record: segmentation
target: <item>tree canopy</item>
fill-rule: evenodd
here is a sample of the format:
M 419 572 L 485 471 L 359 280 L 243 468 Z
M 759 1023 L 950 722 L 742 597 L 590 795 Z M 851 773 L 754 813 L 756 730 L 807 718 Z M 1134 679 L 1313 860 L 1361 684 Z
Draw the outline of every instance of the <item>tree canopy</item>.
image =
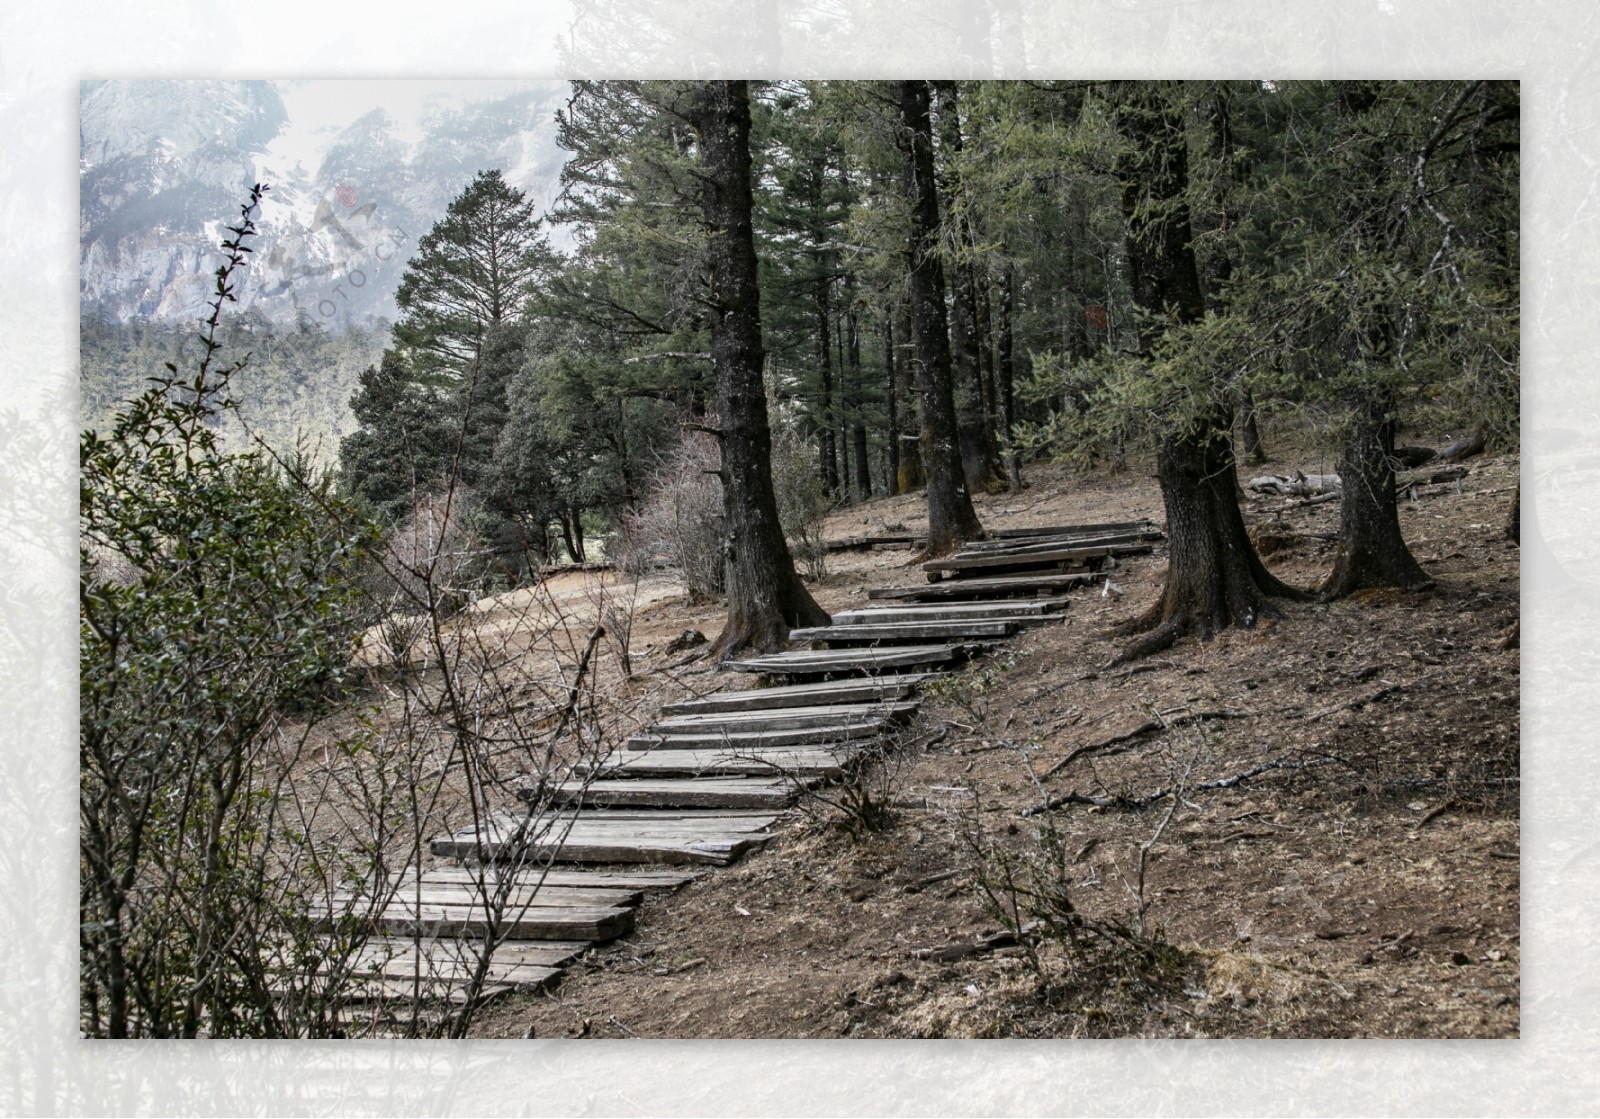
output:
M 749 84 L 748 174 L 757 284 L 737 299 L 759 309 L 761 370 L 775 425 L 808 448 L 819 484 L 834 503 L 926 487 L 936 549 L 980 533 L 969 495 L 1024 484 L 1030 461 L 1057 456 L 1085 465 L 1153 454 L 1173 525 L 1204 504 L 1193 563 L 1180 545 L 1151 641 L 1255 620 L 1290 591 L 1269 578 L 1244 539 L 1235 496 L 1223 486 L 1204 499 L 1182 479 L 1215 479 L 1233 469 L 1236 424 L 1248 456 L 1263 456 L 1262 416 L 1306 426 L 1345 448 L 1347 564 L 1325 593 L 1376 583 L 1418 585 L 1389 505 L 1394 430 L 1407 421 L 1517 438 L 1517 86 L 1506 82 L 781 82 Z M 649 498 L 650 480 L 685 431 L 718 423 L 718 323 L 727 321 L 728 278 L 707 213 L 706 82 L 577 82 L 557 124 L 568 157 L 560 199 L 542 216 L 492 169 L 479 174 L 427 236 L 405 276 L 391 354 L 365 375 L 344 463 L 351 488 L 389 510 L 448 475 L 475 489 L 503 524 L 519 523 L 541 541 L 554 524 L 576 559 L 586 530 L 613 531 Z M 573 249 L 551 253 L 541 223 L 565 225 Z

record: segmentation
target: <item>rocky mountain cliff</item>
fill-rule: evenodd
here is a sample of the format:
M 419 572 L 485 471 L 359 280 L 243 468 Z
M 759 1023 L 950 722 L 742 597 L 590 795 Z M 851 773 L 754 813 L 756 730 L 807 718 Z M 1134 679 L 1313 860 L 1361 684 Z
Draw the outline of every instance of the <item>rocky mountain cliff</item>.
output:
M 354 83 L 347 123 L 320 128 L 312 146 L 283 142 L 295 125 L 287 83 L 259 81 L 100 81 L 82 83 L 80 106 L 80 304 L 85 315 L 116 321 L 189 322 L 204 315 L 221 239 L 254 181 L 272 187 L 260 215 L 251 275 L 239 291 L 239 302 L 278 326 L 307 322 L 332 331 L 396 314 L 392 295 L 416 243 L 478 171 L 496 168 L 543 207 L 554 197 L 564 153 L 556 146 L 553 115 L 565 90 L 559 83 L 532 83 L 509 92 L 499 84 L 480 97 L 442 95 L 424 101 L 419 115 L 402 120 L 382 105 L 385 83 Z

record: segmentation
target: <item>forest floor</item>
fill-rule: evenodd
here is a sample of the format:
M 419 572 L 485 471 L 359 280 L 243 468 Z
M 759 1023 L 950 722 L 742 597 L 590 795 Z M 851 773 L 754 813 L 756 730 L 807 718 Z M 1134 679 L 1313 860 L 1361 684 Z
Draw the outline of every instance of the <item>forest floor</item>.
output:
M 550 991 L 508 996 L 481 1011 L 472 1032 L 485 1037 L 1516 1037 L 1519 1032 L 1519 650 L 1508 636 L 1519 619 L 1519 549 L 1503 535 L 1518 476 L 1517 456 L 1477 457 L 1461 484 L 1429 488 L 1401 507 L 1404 533 L 1437 587 L 1421 594 L 1368 593 L 1330 604 L 1281 604 L 1282 618 L 1202 644 L 1194 639 L 1118 670 L 1101 668 L 1121 646 L 1106 630 L 1148 608 L 1162 589 L 1166 551 L 1122 561 L 1104 585 L 1076 592 L 1061 624 L 1031 629 L 932 694 L 899 749 L 848 788 L 802 804 L 767 847 L 674 893 L 647 897 L 630 936 L 591 951 Z M 715 604 L 688 605 L 662 578 L 634 588 L 634 681 L 605 683 L 640 721 L 683 693 L 754 684 L 659 651 L 691 627 L 714 638 L 723 617 Z M 980 497 L 980 516 L 993 527 L 1164 519 L 1156 481 L 1140 468 L 1087 475 L 1037 468 L 1023 493 Z M 1282 522 L 1267 566 L 1292 585 L 1313 588 L 1329 570 L 1339 505 L 1248 495 L 1247 523 Z M 905 550 L 832 553 L 815 596 L 830 611 L 864 603 L 868 587 L 922 581 Z M 996 907 L 1028 917 L 1028 890 L 1043 887 L 1059 918 L 1070 906 L 1102 933 L 1008 945 Z M 913 495 L 844 508 L 828 524 L 832 539 L 919 524 L 921 495 Z M 873 831 L 838 803 L 848 791 L 890 807 L 886 824 Z M 545 588 L 557 599 L 593 601 L 592 576 L 565 574 Z M 1331 471 L 1328 459 L 1308 454 L 1240 474 Z M 1066 804 L 1040 815 L 1041 792 L 1109 802 Z M 1183 793 L 1136 809 L 1125 802 L 1181 783 Z

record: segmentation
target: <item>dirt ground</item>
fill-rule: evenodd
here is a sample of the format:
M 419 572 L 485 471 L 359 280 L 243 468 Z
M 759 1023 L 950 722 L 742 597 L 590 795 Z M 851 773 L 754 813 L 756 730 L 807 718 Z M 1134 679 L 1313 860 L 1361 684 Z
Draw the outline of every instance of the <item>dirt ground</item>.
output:
M 852 785 L 806 801 L 764 850 L 643 905 L 633 934 L 590 952 L 550 991 L 508 996 L 481 1012 L 474 1033 L 488 1037 L 1517 1037 L 1519 1030 L 1519 758 L 1518 547 L 1502 536 L 1519 474 L 1517 457 L 1478 457 L 1461 483 L 1423 488 L 1401 508 L 1405 537 L 1438 586 L 1423 594 L 1370 593 L 1332 604 L 1283 604 L 1281 619 L 1105 670 L 1120 644 L 1105 632 L 1157 599 L 1166 551 L 1121 562 L 1104 583 L 1076 592 L 1061 624 L 1029 630 L 934 694 L 894 751 Z M 641 675 L 615 698 L 639 722 L 679 695 L 753 683 L 661 652 L 667 641 L 693 627 L 714 638 L 721 609 L 684 603 L 659 576 L 638 586 L 632 645 Z M 1139 467 L 1091 477 L 1035 469 L 1024 492 L 979 498 L 982 519 L 994 527 L 1164 518 L 1156 482 Z M 1314 587 L 1330 568 L 1338 504 L 1248 496 L 1246 521 L 1288 525 L 1267 565 L 1293 586 Z M 865 602 L 868 587 L 921 581 L 906 551 L 836 552 L 815 595 L 830 610 Z M 830 538 L 919 525 L 920 496 L 860 504 L 834 515 Z M 583 575 L 561 575 L 547 590 L 573 604 L 593 600 Z M 1018 943 L 1005 927 L 1046 910 L 1058 918 Z M 1328 460 L 1309 455 L 1253 472 L 1330 471 Z M 1177 785 L 1181 795 L 1131 803 Z

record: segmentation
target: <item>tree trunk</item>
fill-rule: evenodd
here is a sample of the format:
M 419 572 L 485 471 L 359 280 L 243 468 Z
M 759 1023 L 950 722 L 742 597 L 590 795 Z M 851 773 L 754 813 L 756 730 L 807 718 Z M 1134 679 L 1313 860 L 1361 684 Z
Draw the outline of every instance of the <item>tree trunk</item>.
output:
M 1362 588 L 1391 587 L 1417 591 L 1434 585 L 1410 552 L 1400 532 L 1393 460 L 1393 404 L 1368 389 L 1353 401 L 1341 459 L 1341 518 L 1338 550 L 1332 572 L 1320 591 L 1326 598 L 1340 597 Z
M 1338 550 L 1332 572 L 1320 590 L 1324 598 L 1337 598 L 1359 589 L 1386 586 L 1418 591 L 1434 585 L 1409 551 L 1400 530 L 1394 484 L 1393 441 L 1395 404 L 1393 393 L 1377 384 L 1383 364 L 1394 360 L 1396 325 L 1390 314 L 1379 311 L 1369 321 L 1353 324 L 1345 331 L 1343 356 L 1351 382 L 1345 392 L 1347 415 L 1341 462 L 1341 518 Z M 1369 84 L 1343 81 L 1337 87 L 1338 108 L 1344 130 L 1363 146 L 1362 176 L 1377 179 L 1385 174 L 1386 156 L 1379 140 L 1367 136 L 1356 118 L 1373 107 L 1375 97 Z M 1350 209 L 1346 216 L 1379 243 L 1392 234 L 1381 212 Z
M 1235 625 L 1252 629 L 1262 617 L 1277 617 L 1268 597 L 1306 598 L 1267 572 L 1248 538 L 1237 498 L 1237 476 L 1231 446 L 1231 416 L 1222 410 L 1204 426 L 1164 437 L 1157 454 L 1157 470 L 1166 514 L 1170 556 L 1165 585 L 1160 599 L 1144 614 L 1121 627 L 1122 633 L 1146 635 L 1116 658 L 1117 663 L 1156 652 L 1191 632 L 1209 641 L 1217 630 Z
M 1008 484 L 1012 492 L 1021 492 L 1023 485 L 1020 469 L 1020 458 L 1014 442 L 1015 408 L 1015 375 L 1013 317 L 1015 310 L 1015 267 L 1008 262 L 1005 268 L 1000 307 L 1000 323 L 998 334 L 997 375 L 1001 422 L 1001 430 L 1003 435 Z
M 1267 573 L 1248 539 L 1237 500 L 1238 484 L 1231 439 L 1232 416 L 1218 389 L 1209 413 L 1177 426 L 1163 437 L 1157 456 L 1157 471 L 1168 521 L 1169 564 L 1162 596 L 1149 611 L 1120 628 L 1122 633 L 1146 635 L 1115 659 L 1120 662 L 1151 653 L 1192 632 L 1208 641 L 1216 630 L 1230 626 L 1253 628 L 1261 617 L 1272 615 L 1267 596 L 1305 597 Z M 1187 158 L 1182 120 L 1155 90 L 1140 83 L 1116 108 L 1116 127 L 1130 147 L 1118 160 L 1132 291 L 1145 320 L 1140 331 L 1141 351 L 1150 353 L 1171 323 L 1189 324 L 1203 317 L 1204 306 L 1187 205 Z
M 855 475 L 855 496 L 857 500 L 866 500 L 872 496 L 871 476 L 866 422 L 863 412 L 862 371 L 859 314 L 853 297 L 854 279 L 853 274 L 847 277 L 847 288 L 853 293 L 846 312 L 847 343 L 846 358 L 846 372 L 849 388 L 848 408 Z
M 946 179 L 945 213 L 954 217 L 948 224 L 959 253 L 953 265 L 952 319 L 950 328 L 953 363 L 952 386 L 964 474 L 970 492 L 986 492 L 998 477 L 998 457 L 985 398 L 978 283 L 975 269 L 966 254 L 972 243 L 970 227 L 959 208 L 954 168 Z M 957 90 L 953 81 L 939 83 L 939 122 L 941 145 L 955 159 L 962 149 Z
M 885 397 L 887 436 L 886 447 L 886 488 L 891 496 L 906 492 L 900 488 L 900 435 L 896 386 L 897 376 L 896 370 L 893 313 L 892 307 L 886 305 L 884 309 L 883 334 L 885 379 Z
M 1255 465 L 1265 464 L 1269 459 L 1263 447 L 1257 421 L 1256 408 L 1252 392 L 1247 389 L 1243 392 L 1241 424 L 1244 454 L 1247 461 Z
M 783 644 L 791 627 L 828 625 L 831 617 L 816 604 L 797 575 L 778 517 L 771 472 L 771 441 L 763 379 L 764 353 L 753 229 L 748 85 L 743 81 L 714 81 L 698 85 L 690 113 L 700 138 L 702 175 L 701 206 L 710 233 L 708 256 L 711 290 L 712 359 L 717 385 L 726 532 L 725 553 L 729 615 L 724 629 L 711 647 L 721 660 L 741 653 L 773 651 Z
M 833 420 L 833 398 L 829 285 L 830 281 L 825 277 L 818 281 L 815 294 L 817 345 L 820 385 L 820 398 L 818 404 L 820 475 L 826 493 L 831 497 L 836 496 L 839 485 L 839 476 Z
M 921 403 L 921 451 L 927 478 L 929 533 L 926 555 L 937 556 L 952 552 L 960 543 L 983 535 L 964 477 L 951 384 L 951 360 L 945 306 L 945 285 L 938 249 L 940 224 L 930 123 L 928 83 L 919 79 L 899 83 L 905 153 L 904 186 L 911 213 L 910 275 L 913 360 Z

